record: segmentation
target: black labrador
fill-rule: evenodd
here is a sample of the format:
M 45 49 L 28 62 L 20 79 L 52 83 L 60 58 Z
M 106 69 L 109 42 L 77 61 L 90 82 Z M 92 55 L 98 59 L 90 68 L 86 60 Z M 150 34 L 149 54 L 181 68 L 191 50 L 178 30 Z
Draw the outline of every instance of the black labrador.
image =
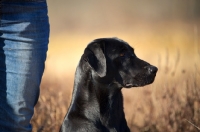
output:
M 69 108 L 66 116 L 61 127 L 61 132 L 130 132 L 129 128 L 128 128 L 123 109 L 123 99 L 121 90 L 123 87 L 127 88 L 144 86 L 153 82 L 157 72 L 157 68 L 142 60 L 137 57 L 134 52 L 134 49 L 125 42 L 117 38 L 101 38 L 95 40 L 88 45 L 85 50 L 81 58 L 76 70 L 74 86 L 71 104 Z

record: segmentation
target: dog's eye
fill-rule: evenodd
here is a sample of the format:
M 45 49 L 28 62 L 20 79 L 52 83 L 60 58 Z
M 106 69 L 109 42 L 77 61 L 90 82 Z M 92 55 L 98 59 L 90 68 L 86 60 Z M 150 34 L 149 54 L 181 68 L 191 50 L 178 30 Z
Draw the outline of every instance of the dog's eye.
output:
M 125 54 L 124 53 L 120 53 L 119 55 L 120 57 L 124 57 Z

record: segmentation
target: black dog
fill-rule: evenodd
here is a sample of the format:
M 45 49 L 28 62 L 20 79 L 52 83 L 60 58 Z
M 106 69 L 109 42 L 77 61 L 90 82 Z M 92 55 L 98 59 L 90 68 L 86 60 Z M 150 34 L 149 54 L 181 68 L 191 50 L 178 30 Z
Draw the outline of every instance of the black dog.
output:
M 135 54 L 133 49 L 125 42 L 119 39 L 115 38 L 100 38 L 102 39 L 97 39 L 90 43 L 86 48 L 83 54 L 76 70 L 75 78 L 74 87 L 71 104 L 67 114 L 61 127 L 61 132 L 129 132 L 123 109 L 123 99 L 121 90 L 123 87 L 127 88 L 143 86 L 149 84 L 153 82 L 157 72 L 157 68 L 144 61 L 137 58 Z

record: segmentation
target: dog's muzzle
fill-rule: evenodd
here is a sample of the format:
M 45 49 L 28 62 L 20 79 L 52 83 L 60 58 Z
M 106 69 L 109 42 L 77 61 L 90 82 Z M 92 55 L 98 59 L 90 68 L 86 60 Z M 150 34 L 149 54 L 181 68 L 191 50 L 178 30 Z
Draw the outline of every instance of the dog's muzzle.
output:
M 143 72 L 138 73 L 136 76 L 131 79 L 128 79 L 124 81 L 124 86 L 125 88 L 138 87 L 146 85 L 153 83 L 154 80 L 157 72 L 158 70 L 158 68 L 154 66 L 150 65 L 149 66 L 145 66 L 144 68 L 145 69 L 141 71 Z

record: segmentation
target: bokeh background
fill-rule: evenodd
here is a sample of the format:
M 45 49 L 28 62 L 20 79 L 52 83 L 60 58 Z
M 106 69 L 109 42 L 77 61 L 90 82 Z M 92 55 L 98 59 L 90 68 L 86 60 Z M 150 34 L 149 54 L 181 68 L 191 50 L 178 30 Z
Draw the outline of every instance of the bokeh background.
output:
M 48 132 L 55 132 L 59 131 L 60 126 L 66 113 L 70 102 L 73 85 L 75 69 L 84 50 L 88 43 L 97 38 L 108 37 L 117 37 L 122 39 L 129 43 L 135 50 L 136 55 L 140 58 L 158 67 L 159 70 L 154 83 L 148 86 L 141 88 L 123 89 L 124 101 L 124 108 L 127 121 L 131 131 L 138 132 L 196 132 L 200 131 L 200 38 L 200 0 L 118 0 L 103 0 L 99 1 L 91 0 L 84 1 L 80 0 L 48 0 L 49 16 L 51 30 L 48 54 L 45 71 L 42 80 L 40 97 L 35 109 L 35 113 L 32 121 L 33 127 L 33 131 Z

